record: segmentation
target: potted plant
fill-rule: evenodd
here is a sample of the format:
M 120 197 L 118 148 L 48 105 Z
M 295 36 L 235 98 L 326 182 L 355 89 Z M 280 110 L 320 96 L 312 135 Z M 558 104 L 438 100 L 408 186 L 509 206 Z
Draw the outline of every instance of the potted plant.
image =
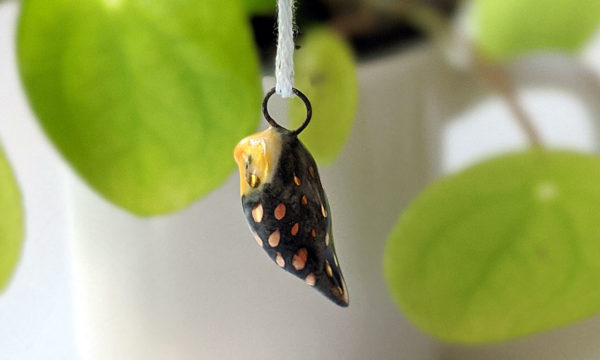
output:
M 493 278 L 511 265 L 490 258 L 517 239 L 524 244 L 538 235 L 548 240 L 533 254 L 544 260 L 565 252 L 568 223 L 555 227 L 545 211 L 523 210 L 513 218 L 510 209 L 521 209 L 526 196 L 505 184 L 532 184 L 538 201 L 549 201 L 564 193 L 564 181 L 593 179 L 594 157 L 580 154 L 564 159 L 552 150 L 525 150 L 529 144 L 551 146 L 550 137 L 575 144 L 598 127 L 582 111 L 578 117 L 582 131 L 551 131 L 560 107 L 578 104 L 550 96 L 559 106 L 537 118 L 538 110 L 549 107 L 547 88 L 561 89 L 573 94 L 595 115 L 600 88 L 593 74 L 574 56 L 556 51 L 581 47 L 597 18 L 579 22 L 582 28 L 562 43 L 518 29 L 527 41 L 506 43 L 480 28 L 474 35 L 464 31 L 460 18 L 494 20 L 521 24 L 511 11 L 523 11 L 520 4 L 485 2 L 474 10 L 458 10 L 454 2 L 327 1 L 298 4 L 297 84 L 312 98 L 315 118 L 302 140 L 314 151 L 331 205 L 337 250 L 350 292 L 350 309 L 337 309 L 288 275 L 273 268 L 256 247 L 242 217 L 231 153 L 236 142 L 259 126 L 260 90 L 272 88 L 273 1 L 132 3 L 118 0 L 68 4 L 30 0 L 22 2 L 16 50 L 22 82 L 41 128 L 69 166 L 57 165 L 64 178 L 62 225 L 69 240 L 78 352 L 82 358 L 274 358 L 283 355 L 294 358 L 391 358 L 432 359 L 445 356 L 474 359 L 497 355 L 525 359 L 528 352 L 561 346 L 555 335 L 543 335 L 494 347 L 480 346 L 554 328 L 592 314 L 595 302 L 584 302 L 582 293 L 541 297 L 535 301 L 562 301 L 533 315 L 496 311 L 492 317 L 486 304 L 497 310 L 536 308 L 499 291 Z M 468 307 L 453 297 L 464 286 L 482 289 L 475 301 L 481 307 Z M 479 202 L 485 194 L 509 194 L 506 209 Z M 509 236 L 513 219 L 523 219 L 532 234 Z M 521 149 L 522 153 L 460 170 L 510 149 Z M 450 232 L 428 233 L 452 214 L 457 214 Z M 504 288 L 513 291 L 519 278 L 531 279 L 535 272 L 516 272 Z M 289 105 L 290 125 L 300 120 L 303 109 L 293 102 Z M 536 286 L 553 284 L 545 267 L 531 265 L 542 273 Z M 537 14 L 543 20 L 573 26 L 574 20 Z M 574 228 L 592 230 L 595 225 L 583 215 Z M 289 107 L 280 101 L 272 112 L 284 119 Z M 595 150 L 597 140 L 590 135 L 579 150 Z M 555 54 L 531 54 L 537 47 L 553 46 Z M 478 221 L 458 211 L 471 203 Z M 574 273 L 592 282 L 596 273 L 574 269 Z M 560 164 L 548 167 L 513 166 L 526 162 Z M 461 282 L 455 278 L 470 273 L 479 275 Z M 433 238 L 440 240 L 424 250 L 420 246 Z M 446 346 L 432 338 L 465 345 Z M 542 311 L 569 308 L 552 316 Z M 558 176 L 569 170 L 581 176 Z M 572 263 L 556 261 L 559 270 Z M 541 172 L 550 180 L 538 184 Z M 403 257 L 423 250 L 424 256 Z M 543 100 L 529 100 L 529 91 Z M 498 228 L 477 226 L 487 221 Z M 599 13 L 592 4 L 589 13 Z

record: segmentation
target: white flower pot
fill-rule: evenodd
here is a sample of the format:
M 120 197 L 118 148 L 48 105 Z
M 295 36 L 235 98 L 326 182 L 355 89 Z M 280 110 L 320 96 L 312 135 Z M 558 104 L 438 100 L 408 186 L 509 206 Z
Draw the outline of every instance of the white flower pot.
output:
M 406 321 L 389 296 L 382 275 L 382 254 L 388 231 L 405 205 L 432 177 L 436 157 L 425 150 L 431 148 L 423 119 L 420 95 L 413 87 L 424 75 L 416 71 L 431 51 L 420 49 L 407 54 L 365 64 L 360 71 L 360 111 L 351 136 L 338 161 L 330 167 L 321 169 L 321 176 L 331 203 L 337 251 L 349 287 L 350 308 L 340 308 L 299 280 L 277 268 L 256 245 L 242 214 L 237 173 L 233 172 L 225 184 L 188 209 L 172 215 L 147 219 L 137 218 L 110 205 L 74 178 L 72 184 L 74 274 L 79 338 L 83 359 L 322 359 L 392 359 L 401 354 L 411 359 L 431 359 L 437 357 L 438 345 Z
M 452 130 L 444 136 L 451 120 L 459 121 L 466 109 L 491 95 L 477 79 L 448 67 L 435 50 L 425 46 L 361 65 L 359 72 L 360 92 L 359 113 L 349 141 L 335 164 L 320 171 L 331 203 L 337 250 L 350 292 L 350 308 L 339 308 L 292 276 L 278 269 L 256 245 L 245 224 L 238 194 L 238 177 L 234 172 L 225 184 L 191 207 L 176 214 L 148 219 L 137 218 L 110 205 L 74 178 L 71 195 L 75 287 L 79 338 L 84 359 L 303 359 L 311 358 L 360 359 L 443 359 L 442 352 L 461 353 L 461 348 L 443 348 L 410 324 L 392 302 L 382 275 L 382 256 L 387 235 L 403 209 L 416 194 L 444 170 L 456 168 L 473 159 L 468 149 L 451 158 L 443 154 L 444 149 L 452 146 Z M 477 155 L 524 146 L 525 142 L 508 116 L 494 119 L 509 125 L 506 134 L 478 134 L 471 145 Z M 522 63 L 512 69 L 523 87 L 539 85 L 556 66 L 564 71 L 570 70 L 570 63 L 552 64 L 552 59 L 545 61 L 550 70 L 537 74 L 525 70 L 540 66 L 539 58 L 535 63 Z M 580 95 L 594 92 L 579 83 L 570 86 L 553 78 L 554 83 Z M 488 136 L 496 141 L 481 141 Z

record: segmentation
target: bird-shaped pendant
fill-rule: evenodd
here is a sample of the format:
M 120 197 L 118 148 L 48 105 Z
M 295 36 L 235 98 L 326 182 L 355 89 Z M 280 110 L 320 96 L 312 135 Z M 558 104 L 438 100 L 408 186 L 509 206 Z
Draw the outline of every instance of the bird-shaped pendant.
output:
M 349 302 L 348 292 L 334 247 L 330 208 L 324 191 L 314 159 L 297 137 L 298 133 L 304 128 L 310 119 L 310 104 L 307 103 L 308 114 L 307 121 L 298 130 L 290 131 L 280 126 L 271 119 L 266 110 L 267 96 L 263 105 L 263 110 L 268 121 L 273 125 L 266 130 L 247 137 L 240 141 L 234 151 L 234 158 L 239 168 L 241 197 L 243 210 L 250 228 L 257 242 L 277 265 L 303 280 L 340 306 L 348 306 Z

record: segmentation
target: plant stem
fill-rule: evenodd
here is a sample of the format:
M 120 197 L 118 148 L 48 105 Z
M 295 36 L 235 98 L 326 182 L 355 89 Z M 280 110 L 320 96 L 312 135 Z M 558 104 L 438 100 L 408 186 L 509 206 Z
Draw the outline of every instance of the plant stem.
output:
M 418 0 L 367 0 L 345 16 L 338 18 L 334 23 L 334 27 L 343 34 L 347 35 L 359 33 L 376 22 L 379 14 L 391 14 L 396 17 L 406 20 L 429 35 L 438 46 L 443 47 L 452 35 L 453 31 L 453 26 L 449 18 L 436 8 Z M 530 117 L 521 103 L 516 89 L 508 73 L 500 65 L 488 62 L 478 51 L 472 50 L 472 57 L 469 70 L 481 78 L 500 95 L 529 141 L 532 146 L 541 146 L 540 138 L 534 127 Z M 476 49 L 476 44 L 471 44 L 471 49 Z
M 437 41 L 442 39 L 449 34 L 451 27 L 450 23 L 445 15 L 434 7 L 417 0 L 405 0 L 400 2 L 394 1 L 389 3 L 385 10 L 397 16 L 402 17 Z
M 542 145 L 538 134 L 529 115 L 523 106 L 519 98 L 515 87 L 511 80 L 509 75 L 503 68 L 488 61 L 475 50 L 472 65 L 474 71 L 482 78 L 501 96 L 521 128 L 527 137 L 531 146 L 538 147 Z
M 471 66 L 472 71 L 486 81 L 503 99 L 532 146 L 541 146 L 540 138 L 534 127 L 530 117 L 523 106 L 518 96 L 518 94 L 509 74 L 501 67 L 486 60 L 479 52 L 474 50 L 473 53 L 473 60 Z M 452 25 L 446 16 L 433 7 L 414 0 L 407 0 L 403 2 L 395 2 L 395 5 L 390 10 L 394 13 L 405 18 L 416 26 L 427 32 L 438 44 L 443 43 L 448 35 L 452 33 Z

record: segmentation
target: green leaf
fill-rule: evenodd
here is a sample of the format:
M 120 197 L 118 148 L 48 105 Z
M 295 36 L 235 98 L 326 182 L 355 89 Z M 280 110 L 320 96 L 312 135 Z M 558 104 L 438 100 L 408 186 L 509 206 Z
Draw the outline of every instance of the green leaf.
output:
M 233 169 L 232 150 L 238 140 L 258 127 L 261 96 L 257 61 L 248 25 L 238 3 L 218 0 L 167 0 L 145 1 L 121 0 L 26 0 L 23 4 L 18 34 L 18 61 L 28 97 L 44 129 L 67 160 L 90 185 L 111 201 L 135 213 L 143 215 L 164 213 L 182 208 L 221 184 Z
M 312 104 L 313 116 L 311 123 L 299 137 L 310 151 L 318 162 L 322 164 L 329 164 L 333 162 L 345 144 L 350 133 L 356 115 L 358 91 L 356 68 L 352 51 L 346 42 L 332 30 L 324 28 L 316 28 L 308 33 L 301 48 L 296 51 L 295 63 L 296 77 L 295 87 L 307 95 Z M 292 127 L 296 128 L 305 120 L 306 110 L 303 102 L 296 98 L 290 104 L 290 118 Z
M 407 209 L 391 234 L 385 251 L 384 268 L 386 279 L 395 300 L 409 318 L 425 331 L 445 341 L 465 343 L 482 343 L 499 341 L 550 329 L 588 317 L 600 311 L 600 168 L 600 158 L 576 153 L 534 150 L 493 159 L 441 180 L 424 191 Z
M 276 0 L 242 0 L 243 6 L 247 13 L 251 15 L 266 15 L 275 14 L 277 6 Z
M 23 217 L 20 193 L 8 162 L 0 148 L 0 254 L 0 292 L 5 288 L 9 281 L 19 257 L 23 233 Z
M 498 60 L 505 60 L 528 52 L 542 50 L 559 50 L 572 52 L 577 50 L 588 40 L 600 23 L 600 1 L 594 0 L 581 1 L 563 0 L 479 0 L 474 2 L 474 21 L 476 28 L 476 37 L 483 51 L 492 58 Z

